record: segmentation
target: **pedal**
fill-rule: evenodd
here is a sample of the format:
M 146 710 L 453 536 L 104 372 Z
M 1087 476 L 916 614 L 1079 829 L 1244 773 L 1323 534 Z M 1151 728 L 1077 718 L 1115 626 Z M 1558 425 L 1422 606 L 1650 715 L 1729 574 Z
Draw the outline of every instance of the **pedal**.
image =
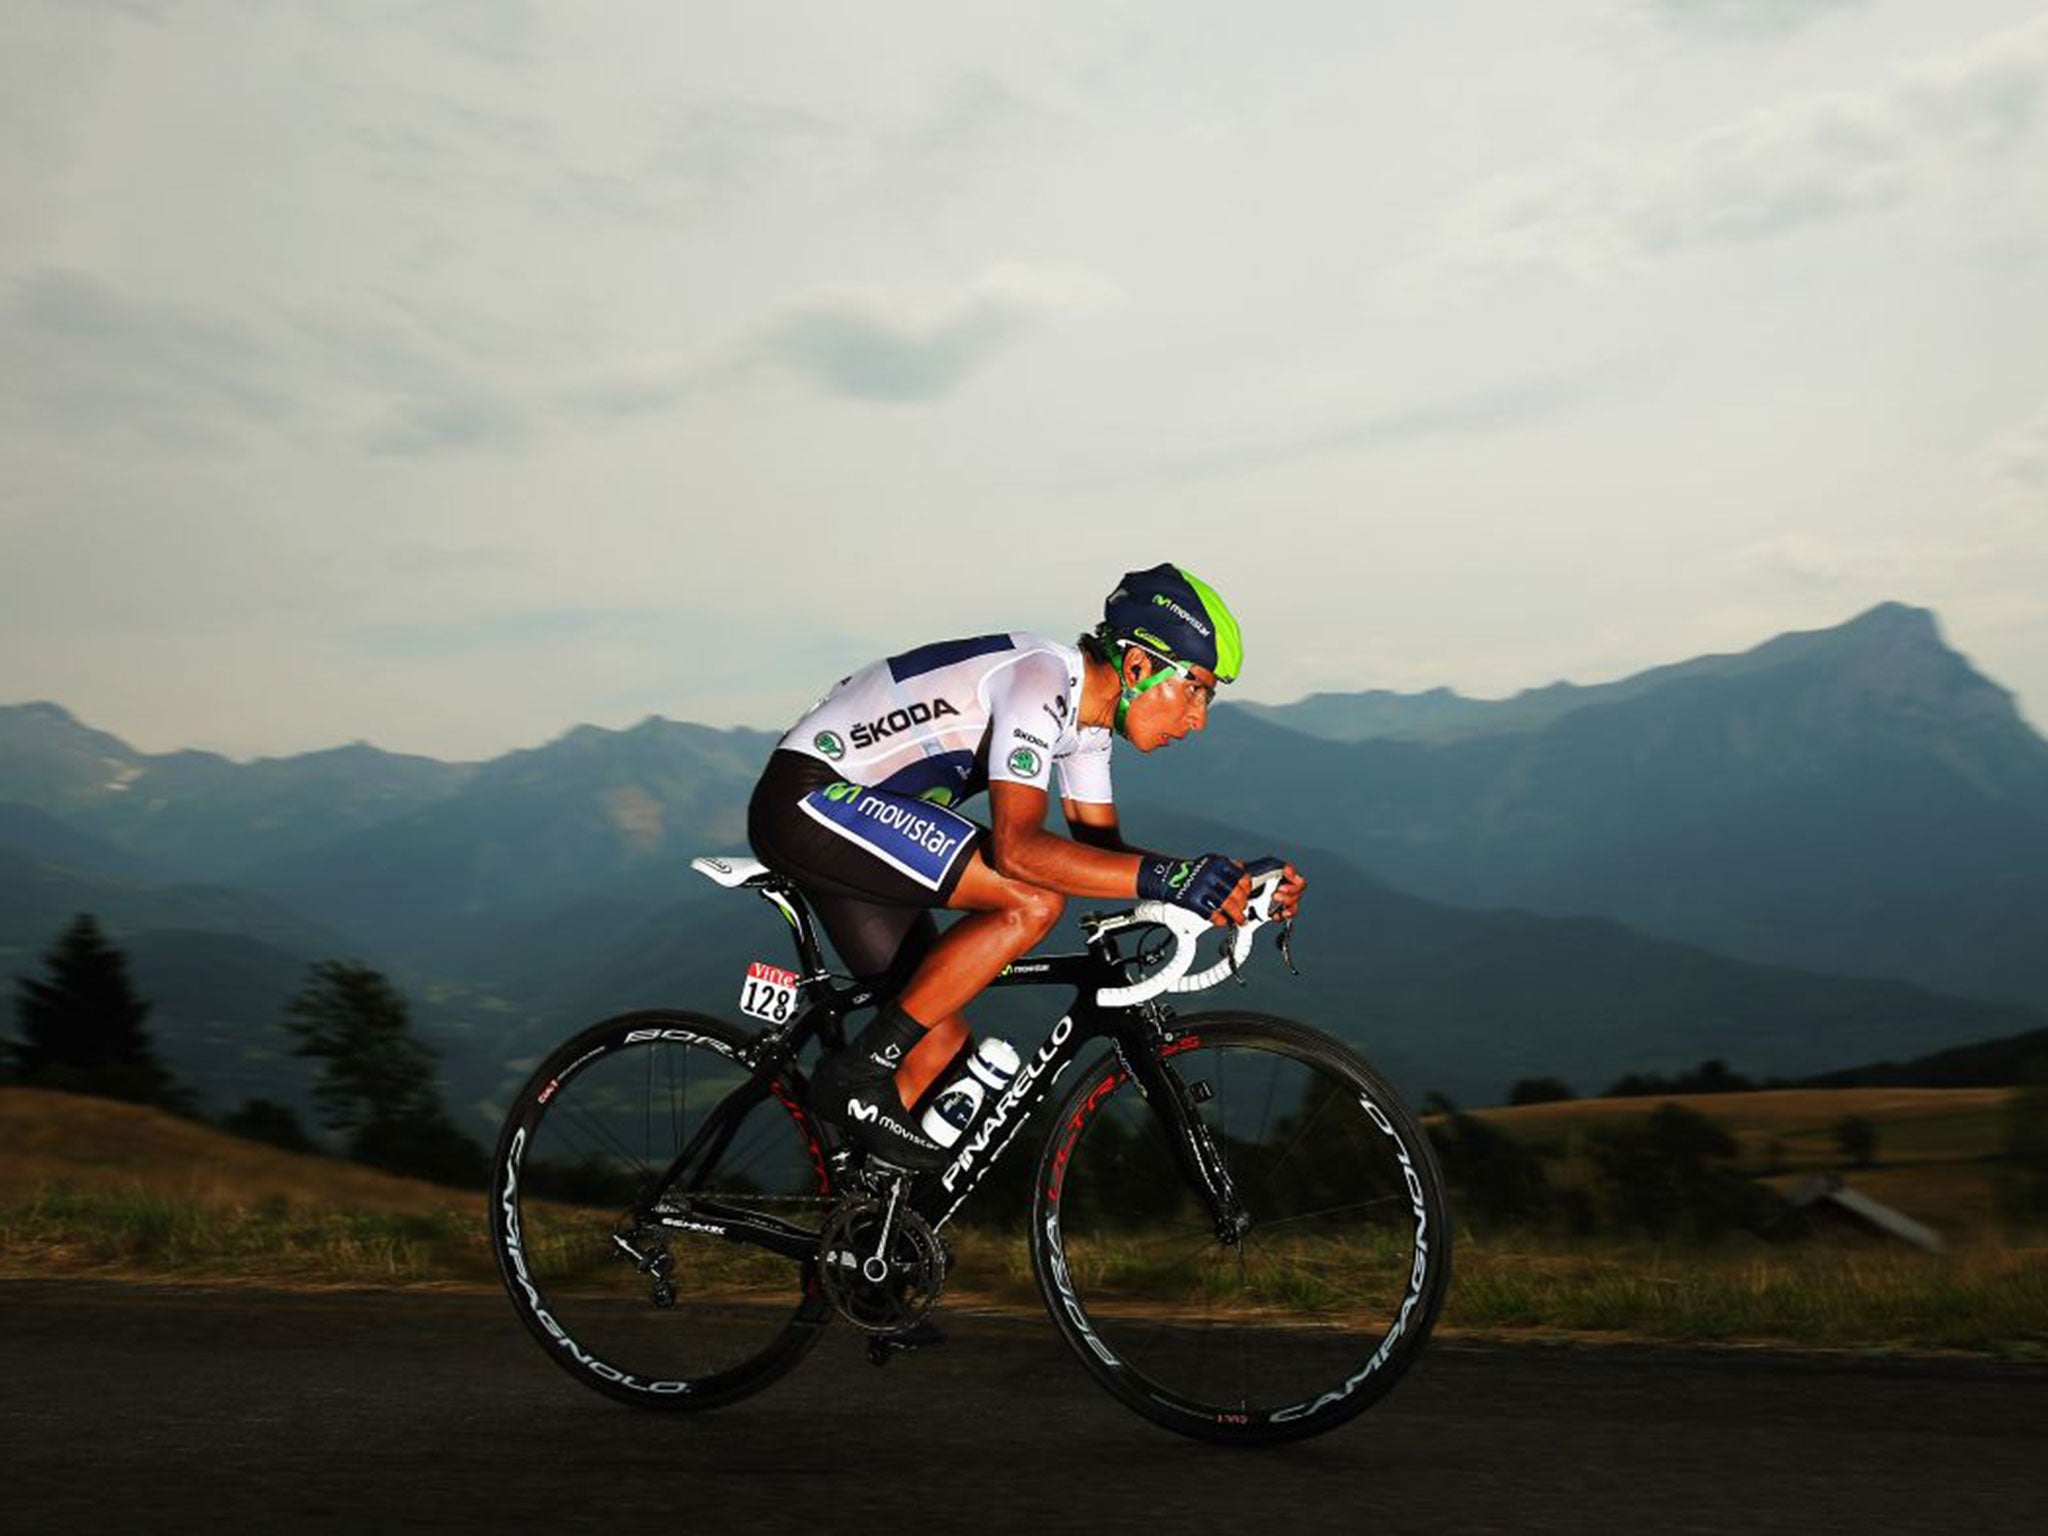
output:
M 871 1334 L 868 1339 L 867 1352 L 869 1362 L 876 1367 L 886 1366 L 895 1355 L 938 1346 L 945 1342 L 945 1334 L 927 1318 L 922 1318 L 910 1328 L 896 1334 Z

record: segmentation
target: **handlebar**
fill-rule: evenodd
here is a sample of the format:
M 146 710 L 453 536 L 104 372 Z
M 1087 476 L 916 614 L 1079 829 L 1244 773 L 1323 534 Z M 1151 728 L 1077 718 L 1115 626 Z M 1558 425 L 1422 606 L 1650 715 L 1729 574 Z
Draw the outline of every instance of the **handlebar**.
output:
M 1274 869 L 1254 878 L 1245 921 L 1227 934 L 1223 955 L 1211 965 L 1191 975 L 1200 939 L 1216 927 L 1210 918 L 1164 902 L 1146 901 L 1131 909 L 1089 921 L 1094 936 L 1128 927 L 1155 925 L 1167 929 L 1174 939 L 1174 951 L 1159 970 L 1128 985 L 1099 989 L 1096 1000 L 1103 1007 L 1129 1007 L 1169 992 L 1182 993 L 1206 990 L 1236 973 L 1249 957 L 1257 931 L 1273 918 L 1271 902 L 1285 871 Z M 1289 923 L 1281 929 L 1282 954 L 1286 957 Z

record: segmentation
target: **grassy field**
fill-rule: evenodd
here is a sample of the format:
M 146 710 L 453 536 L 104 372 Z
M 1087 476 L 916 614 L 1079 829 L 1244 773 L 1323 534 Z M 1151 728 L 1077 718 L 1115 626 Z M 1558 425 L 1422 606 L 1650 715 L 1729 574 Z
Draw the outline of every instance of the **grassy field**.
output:
M 1646 1116 L 1661 1103 L 1675 1103 L 1712 1119 L 1736 1141 L 1742 1167 L 1784 1192 L 1821 1173 L 1838 1173 L 1854 1187 L 1933 1228 L 1952 1243 L 1966 1247 L 2003 1237 L 1997 1199 L 2003 1171 L 1995 1156 L 2003 1141 L 2007 1089 L 1858 1088 L 1570 1101 L 1476 1111 L 1478 1117 L 1559 1158 L 1563 1184 L 1585 1176 L 1584 1145 L 1599 1127 Z M 1836 1126 L 1850 1116 L 1863 1118 L 1876 1129 L 1876 1157 L 1870 1167 L 1851 1167 L 1836 1139 Z
M 45 1091 L 7 1088 L 0 1098 L 0 1276 L 12 1278 L 67 1275 L 306 1286 L 495 1283 L 481 1196 L 391 1176 L 340 1160 L 282 1152 L 139 1106 Z
M 1995 1216 L 1997 1165 L 1984 1159 L 1997 1145 L 2002 1092 L 1884 1090 L 1708 1096 L 1684 1100 L 1734 1133 L 1748 1163 L 1779 1166 L 1779 1184 L 1844 1166 L 1832 1129 L 1846 1114 L 1862 1115 L 1878 1126 L 1877 1167 L 1847 1171 L 1852 1183 L 1944 1232 L 1951 1251 L 1927 1255 L 1844 1226 L 1796 1243 L 1743 1238 L 1699 1249 L 1639 1240 L 1460 1236 L 1445 1332 L 1496 1337 L 1775 1344 L 1836 1348 L 1934 1348 L 2048 1359 L 2048 1239 L 2005 1231 Z M 264 1286 L 490 1288 L 496 1284 L 479 1195 L 396 1178 L 335 1160 L 268 1149 L 139 1107 L 32 1090 L 0 1090 L 0 1277 L 82 1276 Z M 952 1305 L 1008 1310 L 1038 1307 L 1021 1231 L 955 1233 L 958 1263 L 947 1292 Z M 1656 1100 L 1577 1102 L 1482 1112 L 1511 1133 L 1557 1149 L 1568 1169 L 1576 1146 L 1600 1121 L 1648 1115 Z

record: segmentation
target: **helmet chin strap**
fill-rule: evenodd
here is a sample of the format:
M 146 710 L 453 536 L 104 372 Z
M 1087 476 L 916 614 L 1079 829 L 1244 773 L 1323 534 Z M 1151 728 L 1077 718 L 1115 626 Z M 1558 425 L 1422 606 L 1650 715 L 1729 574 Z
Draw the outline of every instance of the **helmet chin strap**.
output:
M 1128 681 L 1120 664 L 1119 674 L 1120 693 L 1114 720 L 1114 728 L 1117 734 L 1129 739 L 1126 724 L 1128 714 L 1134 702 L 1145 693 L 1171 676 L 1181 675 L 1173 663 L 1154 657 L 1154 670 L 1144 681 L 1134 684 Z M 1126 656 L 1132 647 L 1127 645 Z

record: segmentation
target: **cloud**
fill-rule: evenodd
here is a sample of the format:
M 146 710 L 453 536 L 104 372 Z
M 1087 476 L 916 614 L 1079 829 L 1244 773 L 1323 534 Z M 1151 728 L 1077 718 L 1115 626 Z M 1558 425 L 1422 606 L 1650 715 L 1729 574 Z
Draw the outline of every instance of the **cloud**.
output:
M 11 303 L 0 309 L 0 349 L 9 359 L 0 407 L 40 426 L 88 431 L 129 430 L 177 441 L 218 426 L 274 422 L 299 410 L 280 358 L 247 325 L 197 310 L 138 299 L 89 273 L 46 266 L 19 279 Z
M 1587 380 L 1555 378 L 1507 384 L 1454 397 L 1420 402 L 1406 408 L 1322 426 L 1265 441 L 1218 446 L 1175 457 L 1159 467 L 1158 473 L 1169 481 L 1188 482 L 1235 475 L 1323 454 L 1351 452 L 1436 438 L 1493 436 L 1549 419 L 1581 403 L 1591 388 Z
M 1925 551 L 1898 540 L 1844 540 L 1794 530 L 1732 550 L 1715 562 L 1724 586 L 1747 593 L 1828 592 L 1854 587 L 1876 590 L 1912 590 L 1911 574 L 1925 572 Z
M 1649 10 L 1663 23 L 1683 31 L 1745 41 L 1781 37 L 1797 31 L 1827 16 L 1866 5 L 1868 0 L 1647 0 Z
M 2044 497 L 2048 497 L 2048 410 L 2043 410 L 2032 418 L 2007 432 L 1990 445 L 1980 459 L 1983 472 L 1994 493 L 2002 499 L 2025 500 L 2039 512 Z
M 651 616 L 626 612 L 610 613 L 586 608 L 507 613 L 460 619 L 365 627 L 354 632 L 351 640 L 364 654 L 401 659 L 428 659 L 484 652 L 527 652 L 552 648 L 564 642 L 583 639 L 604 631 L 642 627 Z
M 395 25 L 410 21 L 422 26 L 453 51 L 485 63 L 503 65 L 532 63 L 538 56 L 533 39 L 536 24 L 531 0 L 414 0 Z
M 651 177 L 711 193 L 727 193 L 759 186 L 795 157 L 841 156 L 849 128 L 822 114 L 750 98 L 726 97 L 693 100 L 669 109 L 648 156 L 646 168 Z
M 526 558 L 507 549 L 487 546 L 453 546 L 445 544 L 415 542 L 393 546 L 382 556 L 385 569 L 395 576 L 432 578 L 520 570 L 531 564 Z
M 1420 285 L 1521 267 L 1549 267 L 1589 281 L 1607 278 L 1653 260 L 1708 247 L 1770 239 L 1800 229 L 1905 202 L 1959 163 L 2006 154 L 2036 134 L 2048 95 L 2048 15 L 1957 52 L 1904 70 L 1876 89 L 1795 98 L 1724 124 L 1683 143 L 1642 154 L 1606 152 L 1549 175 L 1496 180 L 1481 189 L 1452 219 L 1442 258 L 1410 275 Z
M 1794 529 L 1731 550 L 1709 563 L 1709 586 L 1756 595 L 1819 592 L 1859 595 L 1866 600 L 1909 593 L 1979 613 L 2020 607 L 2031 613 L 2048 613 L 2048 600 L 2041 597 L 2040 577 L 2048 563 L 2040 529 L 2048 504 L 2048 409 L 2002 433 L 1960 465 L 1941 504 L 1941 519 L 1922 531 L 1877 532 L 1865 527 L 1850 533 Z
M 1021 334 L 1050 315 L 1091 309 L 1112 300 L 1116 289 L 1099 275 L 1080 269 L 1014 265 L 991 269 L 963 292 L 933 305 L 910 308 L 868 291 L 844 287 L 820 289 L 790 303 L 760 341 L 756 355 L 794 368 L 832 393 L 850 398 L 894 402 L 925 401 L 947 396 Z
M 488 359 L 468 356 L 461 345 L 403 312 L 294 320 L 258 304 L 230 317 L 203 307 L 139 297 L 92 273 L 46 266 L 18 279 L 11 302 L 0 304 L 0 348 L 11 365 L 0 379 L 0 412 L 51 434 L 133 433 L 180 448 L 216 444 L 245 430 L 352 435 L 374 453 L 415 455 L 503 445 L 526 435 L 526 412 L 488 377 Z
M 421 455 L 507 445 L 519 441 L 525 433 L 519 414 L 502 402 L 479 395 L 451 395 L 404 402 L 393 409 L 383 424 L 369 432 L 364 442 L 371 452 L 382 455 Z

